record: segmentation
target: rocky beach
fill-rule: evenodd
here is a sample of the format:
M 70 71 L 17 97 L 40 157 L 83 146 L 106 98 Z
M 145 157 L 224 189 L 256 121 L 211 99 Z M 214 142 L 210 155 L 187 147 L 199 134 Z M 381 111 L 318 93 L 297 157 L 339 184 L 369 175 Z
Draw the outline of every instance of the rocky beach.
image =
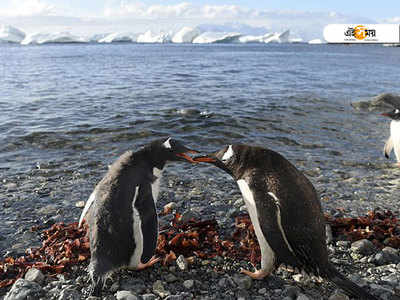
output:
M 6 269 L 12 270 L 13 262 L 43 246 L 43 233 L 61 222 L 68 225 L 77 221 L 88 197 L 111 163 L 127 150 L 133 150 L 157 138 L 171 136 L 202 152 L 209 152 L 231 143 L 243 143 L 267 147 L 282 154 L 309 178 L 319 193 L 324 213 L 334 220 L 353 218 L 366 222 L 359 241 L 337 232 L 333 223 L 328 233 L 328 246 L 332 263 L 345 275 L 381 299 L 398 299 L 400 287 L 400 254 L 395 242 L 389 238 L 399 236 L 399 227 L 380 232 L 387 237 L 375 243 L 376 225 L 364 218 L 371 212 L 390 217 L 391 224 L 398 224 L 400 172 L 392 156 L 388 161 L 381 152 L 389 133 L 389 120 L 379 115 L 393 106 L 398 94 L 398 52 L 394 47 L 290 44 L 252 45 L 148 45 L 115 43 L 111 45 L 48 45 L 36 46 L 1 45 L 0 60 L 4 62 L 4 79 L 1 83 L 0 116 L 0 254 L 2 281 L 11 279 Z M 165 265 L 161 263 L 141 272 L 119 271 L 108 280 L 103 299 L 297 299 L 348 299 L 330 283 L 280 268 L 265 280 L 257 281 L 239 274 L 240 267 L 252 269 L 249 260 L 226 255 L 200 257 L 195 254 L 179 256 Z M 165 168 L 157 210 L 162 213 L 165 206 L 171 207 L 171 213 L 160 217 L 160 226 L 168 226 L 175 212 L 187 220 L 216 220 L 218 238 L 222 241 L 231 239 L 237 229 L 236 218 L 246 213 L 240 192 L 233 180 L 221 171 L 206 165 L 173 164 Z M 0 299 L 88 299 L 87 259 L 54 273 L 46 269 L 29 271 L 14 283 L 0 288 Z M 349 221 L 345 230 L 352 230 L 353 223 Z M 362 84 L 354 83 L 362 73 Z

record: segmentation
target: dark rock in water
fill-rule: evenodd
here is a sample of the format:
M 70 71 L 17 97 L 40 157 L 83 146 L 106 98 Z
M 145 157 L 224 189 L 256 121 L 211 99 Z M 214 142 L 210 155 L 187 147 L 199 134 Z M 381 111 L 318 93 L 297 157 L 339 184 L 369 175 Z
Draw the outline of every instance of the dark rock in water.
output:
M 364 111 L 375 111 L 382 112 L 390 110 L 394 108 L 400 108 L 400 95 L 395 95 L 388 93 L 384 93 L 372 98 L 371 100 L 365 101 L 354 102 L 350 104 L 354 109 Z
M 43 292 L 43 291 L 40 285 L 34 282 L 33 282 L 20 278 L 13 285 L 11 289 L 7 294 L 4 299 L 5 300 L 20 300 L 39 299 Z

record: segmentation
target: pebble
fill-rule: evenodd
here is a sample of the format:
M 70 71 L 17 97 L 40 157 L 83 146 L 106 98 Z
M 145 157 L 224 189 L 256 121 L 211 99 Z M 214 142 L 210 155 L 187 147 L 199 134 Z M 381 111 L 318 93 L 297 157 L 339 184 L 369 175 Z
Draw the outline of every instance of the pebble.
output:
M 394 263 L 399 263 L 400 261 L 399 251 L 393 248 L 389 247 L 386 247 L 381 250 L 381 251 L 377 253 L 372 261 L 377 265 L 384 265 Z
M 165 289 L 161 280 L 156 280 L 158 281 L 155 281 L 152 288 L 154 293 L 158 295 L 162 298 L 164 298 L 170 295 L 170 292 L 166 290 Z
M 239 289 L 246 289 L 246 290 L 251 288 L 252 284 L 252 278 L 246 275 L 236 274 L 235 274 L 233 278 L 234 282 L 235 282 Z
M 165 277 L 165 281 L 169 283 L 171 283 L 176 281 L 179 279 L 173 274 L 171 273 L 169 274 Z
M 329 300 L 348 300 L 350 299 L 347 295 L 342 292 L 338 290 L 335 290 L 333 294 L 329 297 Z
M 30 281 L 20 278 L 15 282 L 10 290 L 6 295 L 3 300 L 13 300 L 34 299 L 39 299 L 43 292 L 43 290 L 40 285 L 35 282 Z
M 84 208 L 85 206 L 85 201 L 79 201 L 75 203 L 75 206 L 78 208 Z
M 56 299 L 61 300 L 80 300 L 81 298 L 81 293 L 76 290 L 76 289 L 69 287 L 67 287 L 61 291 L 60 296 Z
M 188 269 L 188 262 L 186 258 L 182 255 L 179 255 L 177 259 L 176 258 L 176 263 L 178 266 L 180 270 L 184 271 Z
M 296 300 L 310 300 L 310 298 L 304 294 L 300 293 L 297 297 Z
M 139 299 L 133 292 L 129 291 L 118 291 L 115 295 L 116 299 L 119 300 L 139 300 Z
M 193 288 L 194 284 L 194 280 L 190 280 L 192 279 L 188 280 L 185 280 L 183 283 L 183 284 L 186 289 L 190 289 Z
M 153 294 L 143 294 L 142 297 L 143 300 L 156 300 L 157 298 L 157 296 Z
M 373 254 L 376 250 L 376 249 L 373 243 L 370 241 L 366 239 L 362 239 L 351 244 L 351 248 L 350 248 L 353 253 L 364 255 L 369 255 Z
M 41 284 L 43 281 L 45 277 L 41 271 L 35 268 L 32 268 L 28 270 L 24 278 L 27 280 L 35 282 L 39 284 Z

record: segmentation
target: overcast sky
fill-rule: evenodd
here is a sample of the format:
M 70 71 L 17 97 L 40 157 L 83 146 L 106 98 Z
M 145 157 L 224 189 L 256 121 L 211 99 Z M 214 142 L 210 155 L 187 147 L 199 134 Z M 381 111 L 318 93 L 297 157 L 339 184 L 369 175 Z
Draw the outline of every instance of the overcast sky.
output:
M 43 30 L 47 31 L 64 30 L 75 32 L 122 31 L 131 31 L 136 32 L 148 29 L 155 30 L 175 30 L 183 26 L 195 26 L 201 24 L 226 24 L 239 23 L 259 27 L 264 27 L 269 30 L 279 30 L 290 29 L 295 34 L 305 34 L 311 37 L 313 32 L 321 33 L 324 25 L 331 23 L 371 23 L 383 22 L 400 23 L 400 0 L 375 1 L 369 0 L 358 1 L 338 0 L 332 1 L 310 0 L 250 0 L 246 1 L 204 0 L 191 1 L 169 0 L 144 0 L 140 1 L 130 0 L 0 0 L 0 24 L 7 24 L 16 26 L 28 32 Z

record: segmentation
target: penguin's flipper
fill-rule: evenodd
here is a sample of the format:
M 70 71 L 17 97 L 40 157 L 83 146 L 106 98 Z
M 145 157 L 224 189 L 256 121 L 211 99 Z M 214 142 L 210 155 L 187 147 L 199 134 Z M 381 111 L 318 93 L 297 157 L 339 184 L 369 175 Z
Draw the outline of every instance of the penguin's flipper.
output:
M 91 194 L 85 205 L 85 206 L 82 212 L 79 220 L 79 224 L 78 227 L 81 227 L 84 219 L 88 213 L 89 210 L 94 202 L 95 202 L 96 198 L 96 188 Z
M 384 154 L 387 159 L 389 158 L 389 155 L 393 148 L 393 141 L 392 137 L 389 137 L 385 144 L 384 149 Z

